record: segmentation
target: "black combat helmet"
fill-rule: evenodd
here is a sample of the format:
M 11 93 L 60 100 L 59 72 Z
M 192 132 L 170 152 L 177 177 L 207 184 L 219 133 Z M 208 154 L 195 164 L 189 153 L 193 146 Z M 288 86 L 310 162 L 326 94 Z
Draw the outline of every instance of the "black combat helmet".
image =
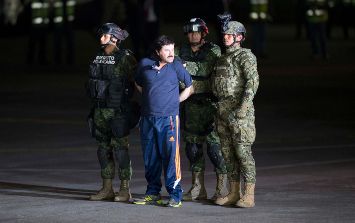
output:
M 113 23 L 105 23 L 97 30 L 97 34 L 99 38 L 103 35 L 105 34 L 109 34 L 113 36 L 115 38 L 119 40 L 125 40 L 128 36 L 129 35 L 127 31 L 120 28 L 115 24 Z
M 203 35 L 207 35 L 209 33 L 208 28 L 206 24 L 203 19 L 197 18 L 192 18 L 183 28 L 185 34 L 189 33 L 190 32 L 200 32 L 205 34 Z

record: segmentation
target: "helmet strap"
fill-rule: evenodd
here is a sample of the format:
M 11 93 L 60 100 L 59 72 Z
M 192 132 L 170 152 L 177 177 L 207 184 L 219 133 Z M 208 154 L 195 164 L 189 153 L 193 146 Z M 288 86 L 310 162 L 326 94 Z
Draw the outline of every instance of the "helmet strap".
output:
M 239 43 L 240 45 L 241 41 L 237 41 L 237 35 L 233 35 L 233 38 L 234 40 L 232 45 L 236 44 L 234 43 Z
M 118 46 L 120 42 L 120 40 L 119 42 L 116 38 L 112 37 L 111 37 L 109 41 L 107 43 L 103 44 L 101 44 L 101 47 L 104 48 L 108 46 L 109 45 L 113 45 L 117 47 L 118 49 Z
M 195 42 L 189 44 L 193 47 L 199 46 L 201 43 L 201 41 L 197 42 Z
M 227 48 L 235 46 L 235 44 L 241 44 L 242 41 L 237 41 L 237 36 L 235 33 L 233 36 L 233 43 L 228 46 L 226 46 Z
M 191 47 L 195 47 L 200 45 L 201 47 L 204 43 L 204 37 L 205 36 L 201 35 L 201 38 L 199 42 L 195 42 L 191 43 L 190 44 Z
M 107 44 L 114 45 L 116 46 L 117 42 L 118 42 L 116 38 L 113 37 L 112 36 Z
M 110 44 L 106 44 L 106 45 L 102 47 L 103 52 L 104 51 L 106 55 L 110 55 L 114 52 L 118 50 L 118 47 L 116 45 Z

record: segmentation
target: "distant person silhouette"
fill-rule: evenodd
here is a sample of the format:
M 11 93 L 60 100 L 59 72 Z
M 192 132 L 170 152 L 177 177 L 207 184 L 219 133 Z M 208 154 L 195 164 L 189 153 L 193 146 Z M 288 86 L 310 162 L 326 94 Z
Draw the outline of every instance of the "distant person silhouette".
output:
M 252 50 L 257 58 L 266 58 L 266 50 L 265 46 L 266 42 L 266 28 L 267 22 L 269 19 L 269 4 L 268 0 L 250 0 L 250 11 L 249 16 L 252 26 Z
M 66 63 L 70 65 L 74 64 L 75 53 L 74 46 L 74 36 L 73 25 L 75 17 L 75 10 L 76 0 L 49 0 L 51 28 L 53 29 L 53 39 L 54 59 L 54 63 L 58 64 L 62 64 L 62 56 L 64 49 L 66 50 L 65 53 Z M 65 40 L 65 48 L 63 43 Z
M 30 19 L 30 23 L 29 38 L 27 56 L 27 62 L 29 65 L 33 65 L 37 59 L 40 65 L 44 65 L 48 64 L 46 53 L 46 45 L 47 35 L 49 24 L 49 20 L 48 1 L 44 0 L 32 0 L 27 6 L 31 16 Z
M 307 0 L 306 4 L 307 8 L 306 13 L 307 22 L 309 29 L 310 39 L 312 51 L 312 55 L 313 59 L 317 59 L 321 58 L 324 59 L 328 59 L 327 47 L 326 43 L 326 24 L 328 19 L 327 2 L 326 0 Z
M 301 39 L 303 34 L 302 35 L 303 31 L 306 33 L 306 37 L 308 38 L 308 31 L 306 25 L 306 14 L 305 16 L 306 8 L 306 0 L 297 0 L 295 11 L 296 24 L 295 39 Z
M 340 11 L 342 16 L 341 17 L 341 24 L 342 26 L 344 39 L 348 39 L 349 37 L 349 29 L 351 28 L 355 29 L 355 1 L 353 0 L 340 0 Z

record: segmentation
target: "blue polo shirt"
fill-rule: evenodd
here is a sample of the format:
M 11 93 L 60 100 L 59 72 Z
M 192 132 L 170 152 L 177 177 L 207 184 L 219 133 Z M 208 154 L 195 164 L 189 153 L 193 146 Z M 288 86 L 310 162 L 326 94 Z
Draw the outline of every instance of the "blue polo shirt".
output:
M 159 70 L 156 69 L 158 62 L 149 58 L 145 58 L 140 61 L 136 73 L 135 80 L 138 85 L 142 87 L 142 116 L 157 116 L 161 117 L 166 116 L 174 116 L 179 114 L 179 81 L 183 82 L 187 88 L 192 85 L 192 81 L 191 76 L 183 66 L 181 62 L 175 59 L 173 62 L 165 65 Z

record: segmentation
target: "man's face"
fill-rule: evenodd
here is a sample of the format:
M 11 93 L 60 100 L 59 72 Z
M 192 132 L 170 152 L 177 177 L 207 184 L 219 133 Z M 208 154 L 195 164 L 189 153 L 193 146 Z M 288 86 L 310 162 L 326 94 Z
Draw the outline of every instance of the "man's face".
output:
M 234 35 L 232 34 L 224 34 L 223 37 L 223 42 L 225 46 L 231 46 L 234 42 Z
M 232 45 L 233 43 L 234 45 L 234 36 L 236 36 L 236 42 L 238 42 L 238 43 L 243 39 L 243 35 L 241 34 L 225 34 L 224 33 L 223 38 L 224 45 L 228 47 Z
M 189 43 L 192 44 L 196 44 L 200 43 L 202 35 L 201 32 L 189 32 L 187 35 Z
M 163 45 L 159 52 L 158 50 L 157 53 L 160 58 L 160 62 L 165 63 L 169 63 L 173 62 L 174 58 L 174 44 L 171 44 L 167 45 Z

